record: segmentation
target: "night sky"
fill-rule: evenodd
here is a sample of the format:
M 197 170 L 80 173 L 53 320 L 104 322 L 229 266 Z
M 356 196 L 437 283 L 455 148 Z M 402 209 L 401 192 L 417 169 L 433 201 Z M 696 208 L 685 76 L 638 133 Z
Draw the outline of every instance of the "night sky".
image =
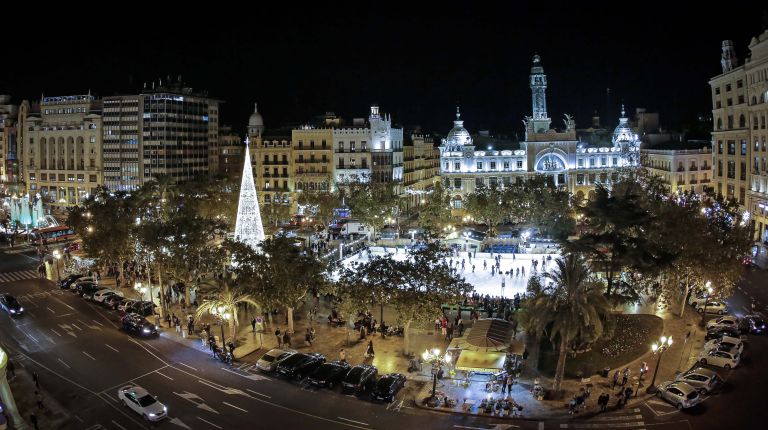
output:
M 574 114 L 579 128 L 589 126 L 594 109 L 606 118 L 606 88 L 611 88 L 609 127 L 614 127 L 622 99 L 630 112 L 639 106 L 661 113 L 662 125 L 676 127 L 711 109 L 708 79 L 720 72 L 720 42 L 732 38 L 742 62 L 750 39 L 761 32 L 761 6 L 718 7 L 670 5 L 674 3 L 616 2 L 584 5 L 550 2 L 520 3 L 438 2 L 428 6 L 416 3 L 366 2 L 297 6 L 279 10 L 257 2 L 245 11 L 232 10 L 229 6 L 201 8 L 185 19 L 182 10 L 144 11 L 134 16 L 116 13 L 108 25 L 96 24 L 100 18 L 90 17 L 83 24 L 67 23 L 59 33 L 56 22 L 21 14 L 18 19 L 30 19 L 11 51 L 3 55 L 14 64 L 0 67 L 0 93 L 10 93 L 17 104 L 22 98 L 86 93 L 90 89 L 95 96 L 140 92 L 143 83 L 179 74 L 188 85 L 226 101 L 221 110 L 222 122 L 242 132 L 256 100 L 268 128 L 297 124 L 330 110 L 347 118 L 367 116 L 368 106 L 375 101 L 401 125 L 421 125 L 424 129 L 444 135 L 451 127 L 455 105 L 459 102 L 468 130 L 489 129 L 495 133 L 521 133 L 523 116 L 531 113 L 528 80 L 532 54 L 539 53 L 548 78 L 547 105 L 555 127 L 562 127 L 562 113 Z

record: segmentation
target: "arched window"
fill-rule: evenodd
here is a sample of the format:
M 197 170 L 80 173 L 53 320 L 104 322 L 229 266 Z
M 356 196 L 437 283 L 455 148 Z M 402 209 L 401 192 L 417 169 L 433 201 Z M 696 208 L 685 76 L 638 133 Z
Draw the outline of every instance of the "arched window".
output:
M 739 127 L 741 128 L 745 128 L 746 126 L 746 120 L 744 115 L 740 115 L 739 120 Z

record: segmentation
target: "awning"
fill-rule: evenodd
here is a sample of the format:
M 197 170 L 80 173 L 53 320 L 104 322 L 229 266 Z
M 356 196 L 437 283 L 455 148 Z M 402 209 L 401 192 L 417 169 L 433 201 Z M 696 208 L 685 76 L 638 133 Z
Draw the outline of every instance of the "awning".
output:
M 506 354 L 501 352 L 487 352 L 462 350 L 460 355 L 456 363 L 456 369 L 460 370 L 492 373 L 504 368 Z

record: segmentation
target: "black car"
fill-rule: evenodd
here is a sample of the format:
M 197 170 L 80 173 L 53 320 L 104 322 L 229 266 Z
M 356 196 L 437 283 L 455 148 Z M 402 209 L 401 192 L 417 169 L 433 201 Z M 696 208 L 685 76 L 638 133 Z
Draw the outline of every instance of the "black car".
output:
M 72 283 L 73 283 L 84 276 L 85 275 L 77 274 L 73 274 L 59 281 L 59 287 L 63 289 L 69 289 Z
M 376 367 L 369 365 L 357 365 L 348 372 L 342 384 L 342 390 L 349 392 L 362 392 L 372 387 L 378 376 L 378 372 Z
M 137 302 L 130 306 L 127 312 L 135 313 L 144 316 L 149 316 L 154 314 L 154 309 L 155 307 L 153 303 L 146 301 L 140 301 L 142 302 Z
M 350 369 L 350 365 L 345 362 L 335 361 L 325 363 L 316 368 L 309 376 L 309 383 L 316 386 L 326 387 L 332 389 L 342 381 Z
M 129 333 L 132 333 L 141 336 L 149 336 L 158 335 L 157 327 L 148 321 L 141 315 L 134 313 L 129 313 L 122 317 L 121 321 L 122 329 Z
M 113 309 L 117 309 L 117 305 L 126 299 L 124 297 L 119 295 L 120 294 L 116 294 L 106 298 L 102 303 L 103 306 Z
M 12 296 L 8 294 L 0 294 L 0 306 L 8 312 L 12 316 L 20 316 L 24 314 L 24 309 L 16 299 Z
M 740 320 L 739 324 L 739 328 L 742 333 L 755 334 L 764 334 L 766 331 L 766 324 L 762 317 L 755 315 L 747 315 Z
M 405 386 L 406 378 L 404 375 L 396 373 L 391 373 L 381 377 L 376 383 L 375 387 L 372 393 L 372 397 L 375 399 L 384 400 L 391 403 L 399 390 Z
M 735 327 L 715 327 L 708 329 L 707 333 L 705 336 L 705 340 L 717 339 L 726 336 L 732 337 L 739 338 L 741 334 L 739 329 Z
M 85 282 L 77 285 L 77 289 L 76 290 L 77 294 L 81 296 L 92 300 L 94 294 L 103 288 L 94 283 L 89 282 Z
M 277 369 L 278 374 L 299 380 L 312 372 L 326 361 L 325 357 L 321 354 L 317 353 L 312 353 L 308 354 L 304 353 L 296 353 L 284 359 L 278 364 Z

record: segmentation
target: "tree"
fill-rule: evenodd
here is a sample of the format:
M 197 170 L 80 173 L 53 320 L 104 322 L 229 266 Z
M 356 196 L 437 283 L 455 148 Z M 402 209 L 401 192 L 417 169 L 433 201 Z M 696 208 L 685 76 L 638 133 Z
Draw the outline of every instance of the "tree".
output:
M 424 204 L 418 209 L 418 217 L 417 224 L 429 234 L 434 236 L 438 234 L 446 225 L 450 224 L 452 220 L 450 202 L 450 196 L 444 188 L 441 182 L 437 182 L 432 190 L 424 196 Z
M 386 220 L 394 215 L 399 203 L 399 199 L 395 193 L 394 187 L 392 183 L 374 182 L 368 178 L 368 180 L 357 180 L 348 182 L 344 184 L 346 199 L 354 217 L 360 220 L 364 223 L 372 227 L 374 237 L 386 224 Z
M 474 192 L 464 196 L 463 206 L 467 213 L 475 219 L 487 225 L 489 237 L 492 237 L 496 226 L 502 222 L 509 215 L 509 205 L 502 191 L 495 186 L 489 187 L 481 184 Z
M 342 200 L 339 192 L 326 189 L 320 190 L 305 190 L 299 195 L 298 202 L 300 205 L 304 205 L 308 207 L 316 220 L 326 228 L 331 222 L 335 215 L 334 210 L 342 206 Z
M 261 208 L 263 218 L 265 222 L 265 230 L 272 234 L 280 228 L 280 223 L 289 219 L 291 215 L 290 206 L 287 195 L 283 193 L 275 193 L 271 202 L 264 204 Z
M 574 254 L 567 254 L 555 261 L 554 271 L 544 273 L 540 282 L 531 284 L 536 288 L 529 292 L 533 295 L 525 304 L 528 327 L 538 335 L 546 334 L 553 344 L 558 340 L 559 355 L 553 385 L 553 391 L 560 391 L 565 369 L 565 365 L 569 343 L 577 338 L 587 339 L 594 342 L 603 332 L 603 318 L 610 312 L 610 307 L 598 284 L 589 280 L 590 273 L 582 258 Z
M 252 296 L 238 289 L 230 288 L 230 280 L 217 280 L 218 287 L 210 298 L 204 299 L 196 311 L 196 316 L 198 319 L 206 314 L 210 314 L 231 322 L 230 326 L 232 340 L 236 341 L 236 328 L 239 322 L 238 313 L 238 307 L 242 304 L 248 304 L 258 308 L 259 304 Z

